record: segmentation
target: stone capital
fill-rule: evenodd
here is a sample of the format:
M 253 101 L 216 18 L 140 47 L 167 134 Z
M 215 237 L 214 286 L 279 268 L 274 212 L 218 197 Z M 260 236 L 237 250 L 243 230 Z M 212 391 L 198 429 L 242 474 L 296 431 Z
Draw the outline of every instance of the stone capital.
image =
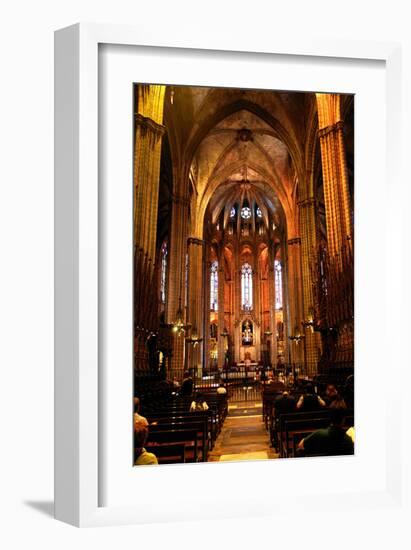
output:
M 311 206 L 315 206 L 316 204 L 316 200 L 314 197 L 310 197 L 306 199 L 304 199 L 302 200 L 297 203 L 300 208 L 305 208 Z
M 147 131 L 151 131 L 156 137 L 160 138 L 165 132 L 165 126 L 161 125 L 149 118 L 144 116 L 139 113 L 135 113 L 135 122 L 136 126 L 140 126 Z
M 343 128 L 343 121 L 338 121 L 338 122 L 320 129 L 318 131 L 318 135 L 320 139 L 330 133 L 336 132 Z
M 195 245 L 202 246 L 204 245 L 204 241 L 201 239 L 193 237 L 189 237 L 187 240 L 188 245 Z

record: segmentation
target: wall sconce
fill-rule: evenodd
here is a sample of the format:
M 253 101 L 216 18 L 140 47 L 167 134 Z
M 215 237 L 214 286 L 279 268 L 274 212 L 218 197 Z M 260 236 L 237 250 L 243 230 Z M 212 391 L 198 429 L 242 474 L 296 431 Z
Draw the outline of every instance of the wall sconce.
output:
M 195 347 L 204 339 L 200 338 L 199 337 L 197 331 L 195 327 L 193 327 L 193 328 L 191 336 L 192 337 L 186 338 L 186 342 L 193 345 L 193 347 Z
M 295 342 L 297 345 L 301 342 L 300 341 L 304 339 L 306 337 L 304 335 L 300 334 L 298 327 L 295 327 L 295 334 L 292 336 L 290 336 L 288 337 L 291 342 Z
M 302 326 L 305 328 L 303 329 L 309 328 L 311 332 L 314 332 L 314 322 L 312 318 L 308 318 L 307 320 L 302 321 Z

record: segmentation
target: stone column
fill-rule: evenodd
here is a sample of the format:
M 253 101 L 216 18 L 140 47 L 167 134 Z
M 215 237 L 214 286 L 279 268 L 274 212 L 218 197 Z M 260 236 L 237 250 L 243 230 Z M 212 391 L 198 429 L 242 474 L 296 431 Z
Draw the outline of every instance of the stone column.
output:
M 135 247 L 144 251 L 152 261 L 153 266 L 155 262 L 156 235 L 161 149 L 161 139 L 164 133 L 165 129 L 162 123 L 163 119 L 163 113 L 165 86 L 138 86 L 135 108 L 135 133 L 134 156 L 134 237 Z
M 153 320 L 158 312 L 152 312 L 157 303 L 156 289 L 151 284 L 155 276 L 154 269 L 155 263 L 158 199 L 162 136 L 164 132 L 163 119 L 163 110 L 165 86 L 144 86 L 138 85 L 135 89 L 135 129 L 133 181 L 134 191 L 134 209 L 133 213 L 134 227 L 134 262 L 135 266 L 134 295 L 134 307 L 135 323 L 139 314 L 143 315 L 135 329 L 134 349 L 135 355 L 135 369 L 146 368 L 149 361 L 146 343 L 147 333 L 153 325 L 149 320 L 150 314 Z M 150 285 L 150 292 L 146 292 L 142 285 Z M 141 304 L 146 304 L 143 309 Z
M 268 260 L 269 264 L 268 269 L 268 285 L 269 307 L 269 329 L 272 335 L 269 337 L 271 354 L 270 359 L 272 366 L 275 368 L 277 364 L 277 341 L 276 334 L 275 311 L 275 283 L 274 260 L 273 254 L 270 249 L 268 256 Z M 284 293 L 283 298 L 284 300 Z
M 190 236 L 187 241 L 188 245 L 189 264 L 188 283 L 188 321 L 191 325 L 191 333 L 195 331 L 200 339 L 204 339 L 203 320 L 204 309 L 209 307 L 209 301 L 204 304 L 203 277 L 203 260 L 204 240 Z M 202 357 L 203 341 L 195 346 L 191 345 L 190 360 L 190 366 L 195 368 L 197 367 L 201 368 L 202 364 Z
M 224 352 L 225 338 L 221 334 L 223 333 L 225 325 L 225 304 L 224 302 L 225 286 L 224 253 L 223 251 L 223 247 L 221 247 L 218 262 L 218 337 L 218 368 L 222 370 L 224 363 Z
M 290 304 L 289 300 L 288 275 L 288 262 L 286 240 L 282 238 L 281 246 L 282 252 L 281 256 L 282 258 L 282 282 L 283 304 L 283 313 L 284 335 L 284 359 L 286 363 L 289 363 L 291 359 L 291 343 L 288 337 L 292 334 L 293 330 L 290 321 Z
M 170 236 L 169 265 L 169 283 L 167 301 L 167 323 L 172 324 L 175 320 L 180 307 L 184 318 L 185 274 L 186 248 L 187 238 L 187 226 L 189 202 L 187 198 L 181 196 L 173 195 L 172 200 L 172 214 Z M 186 351 L 185 338 L 186 334 L 173 334 L 173 353 L 171 363 L 172 370 L 176 370 L 178 373 L 182 372 L 185 362 L 185 355 Z M 183 320 L 187 323 L 187 318 Z
M 261 310 L 261 298 L 260 294 L 261 290 L 260 285 L 260 273 L 257 258 L 257 256 L 254 251 L 255 264 L 254 262 L 252 279 L 253 283 L 253 304 L 254 320 L 253 327 L 254 331 L 253 336 L 253 344 L 255 348 L 255 360 L 258 361 L 261 357 L 262 345 L 264 340 L 263 329 L 261 323 L 262 319 Z
M 239 255 L 239 251 L 238 246 L 235 251 L 235 255 L 234 284 L 234 309 L 235 313 L 234 330 L 234 361 L 239 363 L 240 359 L 241 335 L 241 268 Z
M 289 309 L 289 319 L 291 335 L 295 336 L 296 332 L 302 333 L 302 298 L 301 255 L 301 237 L 295 237 L 288 240 L 288 287 Z M 303 364 L 304 360 L 304 349 L 302 341 L 297 345 L 294 341 L 291 346 L 291 360 L 296 363 Z
M 341 118 L 339 94 L 316 94 L 318 111 L 319 127 L 318 133 L 320 141 L 326 214 L 327 244 L 329 255 L 333 257 L 340 252 L 342 246 L 346 244 L 352 238 L 352 229 L 350 209 L 350 202 L 345 150 L 343 136 L 343 122 Z
M 329 326 L 337 327 L 338 331 L 336 360 L 353 360 L 354 335 L 353 304 L 353 289 L 349 295 L 340 293 L 348 277 L 353 277 L 352 223 L 347 168 L 339 94 L 316 94 L 317 100 L 319 127 L 318 135 L 320 140 L 326 216 L 328 269 L 333 279 L 328 281 L 327 316 L 327 322 Z
M 313 321 L 314 304 L 313 293 L 313 279 L 312 266 L 315 265 L 316 243 L 316 236 L 315 215 L 316 201 L 312 196 L 299 202 L 299 211 L 301 238 L 301 261 L 303 302 L 303 322 Z M 318 332 L 314 332 L 310 327 L 304 329 L 307 366 L 309 374 L 313 375 L 317 373 L 317 366 L 320 358 L 321 338 Z

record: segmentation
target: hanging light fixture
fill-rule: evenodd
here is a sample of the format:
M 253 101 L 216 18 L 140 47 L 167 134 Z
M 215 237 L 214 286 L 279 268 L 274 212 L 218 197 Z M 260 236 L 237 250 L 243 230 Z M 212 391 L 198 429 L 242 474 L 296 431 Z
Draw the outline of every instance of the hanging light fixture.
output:
M 178 335 L 179 336 L 185 333 L 185 331 L 192 325 L 186 324 L 184 324 L 183 312 L 181 306 L 181 297 L 180 295 L 179 302 L 179 307 L 176 314 L 176 317 L 172 325 L 172 331 Z

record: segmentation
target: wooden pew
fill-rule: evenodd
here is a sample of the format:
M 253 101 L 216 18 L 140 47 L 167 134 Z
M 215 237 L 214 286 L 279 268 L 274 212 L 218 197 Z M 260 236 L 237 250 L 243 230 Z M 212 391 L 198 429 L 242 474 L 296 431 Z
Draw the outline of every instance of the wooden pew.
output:
M 212 413 L 208 411 L 188 412 L 180 412 L 176 413 L 172 411 L 157 411 L 148 415 L 147 417 L 150 423 L 163 423 L 191 421 L 204 421 L 207 433 L 210 434 L 210 450 L 214 445 L 217 435 L 216 424 L 215 424 Z
M 181 429 L 175 429 L 177 430 L 157 431 L 150 431 L 147 444 L 152 449 L 156 446 L 173 443 L 174 444 L 184 444 L 186 448 L 185 460 L 187 461 L 188 456 L 187 451 L 193 450 L 192 460 L 188 461 L 198 462 L 198 434 L 197 430 Z M 157 452 L 151 451 L 155 454 Z
M 300 431 L 299 433 L 308 434 L 320 428 L 329 426 L 330 416 L 333 410 L 327 409 L 320 409 L 316 411 L 306 412 L 297 412 L 280 415 L 277 427 L 274 422 L 270 427 L 270 440 L 273 444 L 274 438 L 274 430 L 277 430 L 278 440 L 279 445 L 278 448 L 280 455 L 285 457 L 289 455 L 288 443 L 293 433 Z M 354 415 L 353 411 L 348 409 L 344 412 L 347 419 L 347 425 L 354 425 Z
M 198 447 L 201 452 L 201 457 L 203 462 L 207 461 L 209 447 L 208 426 L 206 421 L 197 419 L 191 420 L 184 419 L 178 420 L 172 419 L 172 422 L 161 422 L 157 424 L 151 424 L 149 429 L 151 433 L 166 431 L 181 430 L 197 430 L 198 442 L 199 442 Z
M 300 440 L 314 431 L 321 428 L 327 428 L 329 425 L 329 418 L 325 417 L 313 417 L 313 418 L 286 420 L 284 424 L 285 434 L 284 440 L 282 440 L 282 457 L 287 458 L 296 456 L 296 440 L 297 442 L 297 446 Z M 291 440 L 291 449 L 289 444 Z
M 156 455 L 159 464 L 164 464 L 185 463 L 185 444 L 164 444 L 160 445 L 146 445 L 146 450 Z

